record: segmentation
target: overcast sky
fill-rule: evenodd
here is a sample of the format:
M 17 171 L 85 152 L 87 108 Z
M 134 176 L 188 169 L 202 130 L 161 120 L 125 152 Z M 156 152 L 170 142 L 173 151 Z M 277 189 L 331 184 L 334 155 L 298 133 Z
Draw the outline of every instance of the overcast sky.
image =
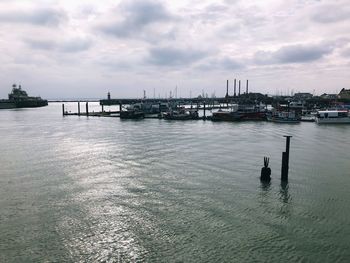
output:
M 233 78 L 250 80 L 250 91 L 272 94 L 278 93 L 309 92 L 317 94 L 338 92 L 341 88 L 350 88 L 350 0 L 344 0 L 212 0 L 139 0 L 103 1 L 87 0 L 83 1 L 63 0 L 50 1 L 0 0 L 0 98 L 5 98 L 13 83 L 21 83 L 23 88 L 31 95 L 40 95 L 46 98 L 102 98 L 110 90 L 112 97 L 141 97 L 146 89 L 148 97 L 163 97 L 177 86 L 179 97 L 197 96 L 203 91 L 209 95 L 224 96 L 226 92 L 226 79 L 230 80 L 231 95 Z

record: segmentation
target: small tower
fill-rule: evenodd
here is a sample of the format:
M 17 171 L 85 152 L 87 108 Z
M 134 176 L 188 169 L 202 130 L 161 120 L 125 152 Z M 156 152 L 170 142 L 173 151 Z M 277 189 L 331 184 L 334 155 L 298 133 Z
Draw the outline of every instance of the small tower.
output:
M 110 100 L 111 98 L 110 92 L 108 92 L 107 95 L 107 99 Z

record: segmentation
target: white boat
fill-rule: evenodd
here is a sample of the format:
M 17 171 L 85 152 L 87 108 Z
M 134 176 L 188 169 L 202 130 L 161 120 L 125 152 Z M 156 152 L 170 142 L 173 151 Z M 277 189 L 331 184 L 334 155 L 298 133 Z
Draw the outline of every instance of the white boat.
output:
M 316 118 L 316 122 L 319 124 L 350 124 L 350 118 L 349 111 L 347 110 L 326 110 L 324 111 L 318 111 Z

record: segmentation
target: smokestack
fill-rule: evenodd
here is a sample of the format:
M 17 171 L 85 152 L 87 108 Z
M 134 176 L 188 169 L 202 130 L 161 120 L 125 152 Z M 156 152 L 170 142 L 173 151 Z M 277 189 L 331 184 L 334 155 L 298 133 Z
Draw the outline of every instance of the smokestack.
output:
M 234 79 L 234 97 L 236 97 L 236 79 Z
M 228 93 L 229 80 L 227 80 L 227 89 L 226 98 L 229 96 Z
M 248 79 L 246 82 L 246 94 L 248 94 Z
M 239 88 L 238 97 L 240 97 L 241 84 L 241 80 L 239 80 Z

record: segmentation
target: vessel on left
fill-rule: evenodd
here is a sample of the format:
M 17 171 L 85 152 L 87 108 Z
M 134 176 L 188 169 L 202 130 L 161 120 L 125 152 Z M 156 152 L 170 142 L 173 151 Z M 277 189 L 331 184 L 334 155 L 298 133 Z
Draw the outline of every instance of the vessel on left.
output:
M 48 105 L 48 101 L 43 99 L 40 97 L 36 97 L 28 96 L 27 92 L 24 89 L 23 91 L 20 84 L 17 88 L 17 85 L 15 84 L 12 85 L 12 90 L 10 94 L 8 94 L 8 99 L 6 99 L 0 100 L 0 109 L 22 108 L 42 107 Z

